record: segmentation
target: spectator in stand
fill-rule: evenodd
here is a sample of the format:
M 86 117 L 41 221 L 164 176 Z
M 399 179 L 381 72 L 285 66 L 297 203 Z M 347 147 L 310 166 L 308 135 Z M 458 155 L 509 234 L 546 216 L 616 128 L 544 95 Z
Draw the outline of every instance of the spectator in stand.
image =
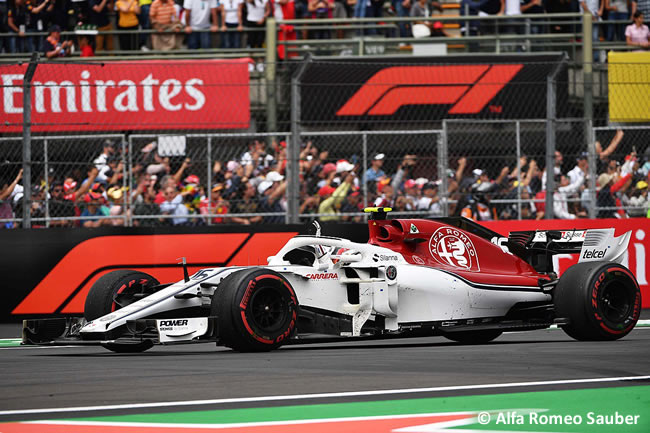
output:
M 616 131 L 615 135 L 610 142 L 606 149 L 603 150 L 600 142 L 598 140 L 595 144 L 596 152 L 599 158 L 598 162 L 602 165 L 603 163 L 606 167 L 609 162 L 609 158 L 612 153 L 616 150 L 618 146 L 621 142 L 624 136 L 624 132 L 620 129 Z M 597 171 L 602 171 L 601 167 L 599 166 Z
M 386 0 L 369 0 L 369 2 L 366 6 L 366 10 L 365 15 L 366 18 L 375 18 L 374 24 L 379 24 L 380 21 L 383 14 L 383 7 Z M 378 33 L 378 30 L 374 28 L 369 28 L 366 33 L 370 35 L 374 35 Z
M 60 42 L 60 28 L 56 25 L 54 25 L 49 28 L 48 32 L 48 36 L 44 43 L 44 52 L 47 59 L 51 59 L 65 56 L 69 55 L 72 47 L 72 41 L 68 41 Z
M 628 207 L 627 211 L 630 217 L 646 217 L 649 210 L 650 202 L 648 199 L 648 183 L 642 179 L 636 183 L 634 188 L 631 193 L 623 196 L 622 201 L 624 206 Z
M 572 183 L 571 182 L 568 176 L 561 175 L 556 178 L 556 190 L 553 196 L 553 210 L 555 218 L 564 219 L 575 219 L 578 217 L 587 217 L 586 213 L 582 212 L 577 215 L 569 212 L 568 205 L 568 199 L 570 196 L 574 196 L 578 193 L 580 188 L 584 184 L 585 177 L 576 176 L 576 182 Z
M 575 167 L 567 173 L 567 175 L 571 184 L 577 184 L 581 178 L 583 184 L 588 174 L 588 156 L 586 152 L 582 152 L 577 158 Z
M 205 200 L 200 207 L 200 213 L 204 215 L 210 215 L 212 224 L 220 224 L 226 222 L 226 219 L 222 217 L 217 217 L 213 215 L 221 215 L 228 214 L 230 205 L 222 196 L 221 194 L 224 189 L 224 185 L 220 183 L 212 187 L 210 200 Z
M 31 15 L 28 8 L 32 5 L 27 4 L 27 0 L 14 0 L 13 6 L 10 6 L 7 12 L 7 24 L 11 33 L 17 35 L 9 38 L 10 47 L 11 53 L 28 52 L 33 51 L 33 43 L 31 37 L 26 35 L 27 30 L 32 31 Z
M 412 0 L 391 0 L 392 5 L 395 10 L 396 16 L 401 18 L 410 16 L 410 13 L 412 4 Z M 399 32 L 399 37 L 406 38 L 411 36 L 411 26 L 409 22 L 398 22 Z
M 597 215 L 598 218 L 614 218 L 616 215 L 615 209 L 616 203 L 611 187 L 615 177 L 613 174 L 603 173 L 599 175 L 597 183 L 598 187 L 596 199 L 596 204 L 599 209 Z
M 599 32 L 600 28 L 596 23 L 600 21 L 604 11 L 605 0 L 580 0 L 581 11 L 589 13 L 592 15 L 593 26 L 592 31 L 592 42 L 599 42 Z M 593 55 L 594 62 L 599 62 L 600 58 L 600 54 L 598 50 L 594 50 Z
M 189 215 L 189 211 L 183 202 L 183 197 L 191 192 L 189 190 L 179 193 L 176 187 L 170 186 L 166 186 L 163 193 L 165 200 L 160 205 L 160 210 L 163 215 L 171 215 L 175 216 L 171 220 L 172 225 L 176 226 L 185 225 L 189 225 L 189 219 L 186 217 Z
M 273 2 L 274 6 L 273 12 L 275 19 L 279 21 L 284 20 L 292 20 L 296 18 L 295 13 L 295 4 L 294 0 L 278 0 Z M 292 25 L 281 23 L 283 24 L 279 24 L 277 37 L 279 41 L 293 41 L 297 39 L 297 35 L 294 26 Z M 295 49 L 295 45 L 291 46 L 283 44 L 278 44 L 277 50 L 279 59 L 283 60 L 289 57 L 294 57 L 299 54 L 295 52 L 286 52 L 290 48 Z
M 503 0 L 504 6 L 504 15 L 509 16 L 518 16 L 522 14 L 520 0 Z M 522 22 L 521 20 L 513 19 L 508 19 L 504 24 L 504 28 L 500 31 L 504 34 L 519 34 L 523 33 L 521 26 Z M 508 48 L 514 48 L 512 45 Z
M 108 208 L 103 203 L 103 198 L 101 194 L 96 192 L 90 191 L 84 197 L 84 201 L 86 204 L 85 208 L 81 213 L 80 217 L 93 217 L 91 218 L 82 220 L 82 226 L 85 228 L 96 228 L 101 226 L 110 224 L 109 220 L 105 217 L 108 217 L 110 212 Z
M 49 217 L 54 219 L 50 219 L 50 227 L 70 227 L 74 223 L 69 218 L 75 216 L 75 207 L 72 200 L 65 200 L 65 191 L 63 182 L 59 181 L 55 181 L 52 185 L 50 192 L 50 199 L 48 205 L 49 213 Z
M 623 21 L 627 21 L 630 17 L 628 5 L 628 0 L 604 0 L 605 4 L 604 9 L 607 14 L 607 20 L 616 21 L 616 20 Z M 618 23 L 614 24 L 608 24 L 606 30 L 606 37 L 607 41 L 626 41 L 625 30 L 625 25 Z
M 316 20 L 319 19 L 325 19 L 332 18 L 332 14 L 334 7 L 334 0 L 309 0 L 308 9 L 311 14 L 311 18 Z M 328 29 L 311 30 L 311 38 L 316 39 L 330 39 L 331 35 Z
M 233 214 L 254 214 L 258 212 L 259 203 L 256 197 L 256 190 L 254 185 L 249 181 L 241 184 L 241 198 L 236 201 L 233 207 Z M 249 225 L 258 223 L 262 221 L 262 216 L 239 216 L 231 217 L 230 221 L 237 224 Z
M 177 33 L 183 28 L 177 15 L 175 5 L 172 0 L 154 0 L 150 8 L 150 21 L 152 26 L 156 33 L 152 34 L 152 46 L 154 50 L 168 51 L 176 49 L 177 45 Z
M 217 0 L 184 0 L 184 6 L 187 24 L 185 28 L 187 35 L 187 44 L 189 49 L 202 49 L 211 48 L 211 33 L 218 31 L 218 18 L 217 20 L 218 5 Z
M 395 202 L 395 197 L 393 188 L 391 184 L 380 181 L 377 188 L 378 192 L 380 196 L 376 198 L 373 205 L 376 207 L 393 207 Z M 389 181 L 389 179 L 386 180 Z
M 278 213 L 285 212 L 287 204 L 283 204 L 286 187 L 286 181 L 283 180 L 284 176 L 280 175 L 277 171 L 270 171 L 265 178 L 258 186 L 258 190 L 262 198 L 260 199 L 259 210 L 260 213 Z M 284 215 L 275 215 L 271 216 L 264 216 L 262 220 L 263 224 L 274 223 L 283 223 L 285 219 Z
M 366 10 L 368 3 L 369 5 L 369 0 L 356 0 L 356 2 L 354 6 L 353 17 L 356 18 L 365 18 L 366 16 Z M 363 30 L 358 30 L 357 33 L 359 35 L 363 35 Z
M 522 0 L 521 5 L 521 14 L 542 14 L 546 13 L 545 8 L 545 4 L 544 0 Z M 525 21 L 530 22 L 530 34 L 540 34 L 545 32 L 545 26 L 541 24 L 538 24 L 540 20 L 538 19 L 531 19 L 529 18 Z
M 49 0 L 48 5 L 46 9 L 48 26 L 57 25 L 61 28 L 63 32 L 70 30 L 69 23 L 69 11 L 72 10 L 72 5 L 70 4 L 70 0 Z
M 244 0 L 221 0 L 222 16 L 222 25 L 221 30 L 223 33 L 221 41 L 221 47 L 227 49 L 236 49 L 241 48 L 241 37 L 243 30 L 243 12 Z
M 126 221 L 125 217 L 127 214 L 124 204 L 124 191 L 121 187 L 113 186 L 107 190 L 107 197 L 109 201 L 109 213 L 110 217 L 107 221 L 107 225 L 116 226 L 126 226 Z
M 94 52 L 88 36 L 86 35 L 80 35 L 79 38 L 80 57 L 92 57 L 94 56 Z
M 504 14 L 505 6 L 505 0 L 485 0 L 479 7 L 479 16 L 487 16 L 491 15 L 494 16 L 499 16 Z M 491 20 L 485 20 L 480 22 L 480 31 L 482 35 L 490 34 L 494 34 L 496 29 L 495 25 L 495 21 Z
M 156 194 L 155 187 L 156 179 L 155 175 L 143 174 L 138 181 L 138 185 L 131 198 L 132 203 L 134 203 L 133 210 L 133 224 L 136 226 L 144 226 L 148 227 L 157 226 L 164 224 L 165 220 L 158 218 L 137 218 L 140 216 L 156 216 L 161 214 L 159 205 L 155 203 Z
M 631 16 L 634 16 L 637 11 L 641 13 L 644 16 L 649 16 L 650 14 L 650 0 L 632 0 L 632 5 Z
M 99 32 L 96 38 L 96 51 L 113 51 L 113 35 L 104 33 L 102 32 L 112 31 L 113 27 L 109 18 L 109 11 L 113 9 L 113 5 L 112 0 L 89 0 L 89 20 L 90 24 L 95 25 Z
M 140 8 L 140 13 L 138 16 L 140 27 L 143 30 L 147 30 L 151 29 L 150 15 L 150 11 L 152 0 L 138 0 Z M 139 36 L 139 46 L 142 51 L 148 51 L 149 49 L 147 44 L 149 36 L 149 34 L 145 32 L 141 32 Z
M 22 178 L 23 171 L 21 168 L 12 182 L 6 180 L 0 181 L 0 220 L 14 218 L 13 209 L 11 203 L 11 199 L 16 189 L 16 187 Z M 14 228 L 14 223 L 7 221 L 0 221 L 0 228 Z
M 97 180 L 100 182 L 107 182 L 108 178 L 108 172 L 112 169 L 108 164 L 108 159 L 115 154 L 115 143 L 110 139 L 106 139 L 103 143 L 103 150 L 101 154 L 96 158 L 93 161 L 99 173 L 97 176 Z
M 443 215 L 442 208 L 439 201 L 441 199 L 438 195 L 438 185 L 432 183 L 428 183 L 422 186 L 422 196 L 417 203 L 417 211 L 426 211 L 428 217 L 438 217 Z
M 348 194 L 345 201 L 342 204 L 341 209 L 341 213 L 359 213 L 363 211 L 363 204 L 361 201 L 361 195 L 359 191 L 353 191 Z M 342 221 L 347 222 L 353 222 L 358 223 L 362 222 L 362 218 L 361 214 L 356 216 L 341 216 Z
M 382 169 L 384 161 L 385 155 L 382 153 L 377 153 L 373 158 L 371 163 L 371 167 L 367 170 L 365 174 L 364 183 L 375 182 L 387 175 Z
M 319 206 L 318 213 L 327 215 L 318 218 L 323 222 L 339 221 L 340 217 L 336 214 L 339 214 L 344 200 L 355 181 L 356 175 L 353 171 L 345 172 L 345 177 L 343 181 L 336 189 L 329 185 L 324 186 L 318 191 L 322 201 Z
M 119 34 L 119 39 L 120 49 L 129 51 L 138 49 L 139 39 L 137 32 L 139 25 L 139 21 L 138 17 L 141 13 L 141 9 L 138 0 L 116 0 L 116 6 L 118 13 L 118 30 L 127 31 L 132 33 Z
M 560 151 L 556 150 L 554 155 L 553 172 L 553 176 L 558 176 L 562 174 L 563 155 Z M 545 169 L 542 175 L 542 180 L 541 178 L 542 185 L 542 189 L 546 190 L 546 183 L 547 169 Z
M 267 17 L 270 17 L 271 9 L 269 0 L 246 0 L 246 9 L 247 13 L 246 18 L 246 26 L 251 29 L 248 33 L 248 46 L 251 48 L 261 48 L 265 39 L 265 34 L 264 30 Z
M 575 12 L 573 7 L 574 3 L 574 0 L 546 0 L 545 5 L 546 12 L 550 14 Z M 550 33 L 569 33 L 574 31 L 574 26 L 570 24 L 563 24 L 562 22 L 571 20 L 571 18 L 561 18 L 550 17 L 555 22 L 550 28 Z
M 643 23 L 644 17 L 643 13 L 636 11 L 633 16 L 633 24 L 628 25 L 625 30 L 626 41 L 627 45 L 640 47 L 646 49 L 649 47 L 650 33 L 648 26 Z
M 29 0 L 27 3 L 31 15 L 30 20 L 32 24 L 31 28 L 28 28 L 28 32 L 42 32 L 46 30 L 50 24 L 48 20 L 49 14 L 47 10 L 52 0 Z M 39 35 L 40 36 L 33 36 L 32 39 L 34 50 L 41 50 L 43 45 L 43 37 Z
M 9 29 L 7 25 L 8 1 L 6 0 L 0 0 L 0 33 L 8 33 Z M 0 37 L 0 53 L 11 53 L 10 37 Z M 0 224 L 1 227 L 4 224 Z
M 418 0 L 414 2 L 410 10 L 410 17 L 415 18 L 426 18 L 432 16 L 431 6 L 441 12 L 442 12 L 442 8 L 441 4 L 436 1 L 429 3 L 429 0 Z M 434 27 L 434 21 L 420 21 L 414 20 L 413 23 L 414 27 L 417 24 L 426 26 L 429 31 L 431 35 Z

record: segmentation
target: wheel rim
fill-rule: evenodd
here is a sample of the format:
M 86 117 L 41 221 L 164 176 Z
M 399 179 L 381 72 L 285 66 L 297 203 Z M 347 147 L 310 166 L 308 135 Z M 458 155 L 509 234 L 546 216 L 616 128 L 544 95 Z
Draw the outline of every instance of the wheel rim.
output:
M 266 333 L 271 333 L 282 328 L 288 314 L 289 307 L 282 293 L 274 287 L 268 286 L 264 286 L 256 290 L 250 301 L 250 318 L 256 328 Z
M 635 295 L 634 291 L 627 285 L 623 284 L 619 281 L 612 281 L 604 285 L 600 292 L 600 297 L 601 312 L 603 317 L 606 321 L 617 325 L 623 323 L 632 313 L 634 303 Z
M 113 296 L 113 301 L 111 305 L 111 311 L 115 311 L 125 307 L 143 298 L 146 293 L 145 291 L 148 281 L 138 280 L 131 286 L 123 285 Z

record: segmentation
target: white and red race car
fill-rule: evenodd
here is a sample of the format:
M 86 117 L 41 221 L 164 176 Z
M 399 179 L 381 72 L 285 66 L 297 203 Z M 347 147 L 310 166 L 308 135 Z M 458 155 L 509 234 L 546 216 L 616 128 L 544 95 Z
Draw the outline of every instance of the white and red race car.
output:
M 211 341 L 239 351 L 269 351 L 286 343 L 315 338 L 380 338 L 439 335 L 463 343 L 487 343 L 506 331 L 541 329 L 556 324 L 577 340 L 615 340 L 632 331 L 641 312 L 641 291 L 634 275 L 622 263 L 631 233 L 614 238 L 614 229 L 513 232 L 506 238 L 470 220 L 461 218 L 421 219 L 386 219 L 388 208 L 373 208 L 369 224 L 369 242 L 364 244 L 327 236 L 295 236 L 264 266 L 205 268 L 174 283 L 162 284 L 140 271 L 116 270 L 100 278 L 91 289 L 85 303 L 84 318 L 26 319 L 23 328 L 23 344 L 98 344 L 117 352 L 139 352 L 158 344 L 192 343 Z M 580 253 L 580 261 L 558 278 L 552 267 L 553 254 Z

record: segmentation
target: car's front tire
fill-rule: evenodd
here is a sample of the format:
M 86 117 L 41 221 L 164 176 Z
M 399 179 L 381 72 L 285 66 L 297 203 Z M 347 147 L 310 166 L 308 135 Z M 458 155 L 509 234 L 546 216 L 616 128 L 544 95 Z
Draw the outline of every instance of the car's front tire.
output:
M 132 270 L 117 270 L 105 274 L 94 283 L 87 296 L 84 308 L 84 316 L 88 322 L 118 310 L 140 298 L 136 296 L 128 296 L 147 293 L 152 286 L 159 285 L 158 280 L 145 273 Z M 140 342 L 131 344 L 121 343 L 106 343 L 101 345 L 107 349 L 119 353 L 127 353 L 142 352 L 152 347 L 153 343 L 149 339 Z
M 276 349 L 289 339 L 293 333 L 297 322 L 298 304 L 296 294 L 287 280 L 276 272 L 261 267 L 233 272 L 221 282 L 213 297 L 211 307 L 211 316 L 217 316 L 219 343 L 240 352 L 261 352 Z
M 626 267 L 614 262 L 584 262 L 572 266 L 562 275 L 554 293 L 556 317 L 568 319 L 568 323 L 561 328 L 570 336 L 577 340 L 593 341 L 598 340 L 614 340 L 624 337 L 634 328 L 640 316 L 641 308 L 641 292 L 635 277 Z

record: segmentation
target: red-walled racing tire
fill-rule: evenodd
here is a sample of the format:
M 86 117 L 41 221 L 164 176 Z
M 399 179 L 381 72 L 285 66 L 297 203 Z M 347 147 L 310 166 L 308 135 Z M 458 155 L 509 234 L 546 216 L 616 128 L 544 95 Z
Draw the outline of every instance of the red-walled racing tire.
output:
M 276 349 L 289 339 L 294 331 L 297 322 L 298 302 L 294 291 L 289 283 L 282 275 L 270 270 L 257 268 L 238 271 L 225 278 L 213 296 L 210 315 L 217 316 L 219 343 L 240 352 L 261 352 Z
M 88 322 L 117 310 L 135 301 L 137 297 L 128 297 L 129 294 L 147 293 L 149 288 L 159 284 L 158 280 L 145 273 L 132 270 L 117 270 L 105 274 L 94 283 L 87 296 L 84 308 L 84 316 Z M 120 353 L 132 353 L 145 351 L 153 346 L 152 341 L 147 340 L 133 344 L 107 343 L 101 345 L 112 351 Z
M 577 340 L 593 341 L 600 340 L 614 340 L 624 337 L 634 328 L 640 316 L 641 308 L 641 292 L 635 277 L 626 267 L 614 262 L 584 262 L 572 266 L 562 275 L 554 293 L 556 317 L 569 319 L 569 323 L 561 327 L 567 334 Z

